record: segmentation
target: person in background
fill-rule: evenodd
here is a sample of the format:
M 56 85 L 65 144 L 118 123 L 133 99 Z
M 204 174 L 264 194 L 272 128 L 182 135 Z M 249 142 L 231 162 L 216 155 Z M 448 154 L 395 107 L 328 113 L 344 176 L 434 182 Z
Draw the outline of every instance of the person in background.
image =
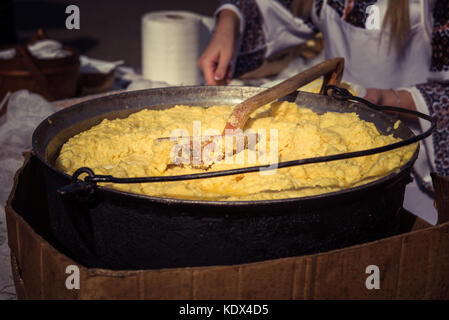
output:
M 433 136 L 433 144 L 426 139 L 427 155 L 415 164 L 415 169 L 421 172 L 417 176 L 422 187 L 432 193 L 430 171 L 434 171 L 443 176 L 449 176 L 449 0 L 275 0 L 223 0 L 216 12 L 217 19 L 214 34 L 198 62 L 208 85 L 214 85 L 223 80 L 227 82 L 261 66 L 264 60 L 289 47 L 296 46 L 315 36 L 321 30 L 325 41 L 325 58 L 345 57 L 344 80 L 367 87 L 365 99 L 377 104 L 396 106 L 416 110 L 436 117 L 438 124 Z

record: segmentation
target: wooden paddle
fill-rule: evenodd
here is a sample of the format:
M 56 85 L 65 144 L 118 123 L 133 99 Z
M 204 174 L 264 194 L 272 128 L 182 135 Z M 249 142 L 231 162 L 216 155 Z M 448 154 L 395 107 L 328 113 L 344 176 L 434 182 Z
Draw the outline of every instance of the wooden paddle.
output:
M 324 93 L 324 89 L 328 84 L 339 85 L 343 74 L 344 64 L 344 58 L 334 58 L 325 61 L 306 70 L 260 93 L 255 95 L 235 106 L 231 114 L 228 119 L 223 132 L 223 136 L 226 130 L 242 129 L 253 112 L 260 107 L 285 96 L 291 93 L 310 82 L 322 76 L 324 76 L 323 84 L 320 93 Z
M 320 77 L 324 76 L 323 84 L 319 93 L 324 93 L 324 89 L 328 84 L 339 85 L 342 78 L 344 67 L 344 58 L 334 58 L 325 61 L 306 70 L 274 86 L 255 95 L 235 106 L 225 125 L 224 129 L 221 136 L 231 135 L 239 129 L 243 129 L 251 114 L 258 108 L 287 95 L 295 91 L 299 88 Z M 212 142 L 214 136 L 207 136 L 200 147 L 202 151 L 205 146 Z M 193 150 L 193 140 L 190 136 L 190 149 Z M 156 139 L 157 141 L 170 139 L 170 137 L 164 137 Z

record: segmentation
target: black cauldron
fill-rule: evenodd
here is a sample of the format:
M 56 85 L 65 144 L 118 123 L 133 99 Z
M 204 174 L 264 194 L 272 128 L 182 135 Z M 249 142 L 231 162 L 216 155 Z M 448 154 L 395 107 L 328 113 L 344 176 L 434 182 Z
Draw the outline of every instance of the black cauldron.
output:
M 71 137 L 99 123 L 104 119 L 124 118 L 132 113 L 145 108 L 156 109 L 165 109 L 177 104 L 204 106 L 235 104 L 264 89 L 245 87 L 177 87 L 128 92 L 87 101 L 57 112 L 41 123 L 35 131 L 33 137 L 33 150 L 41 162 L 44 173 L 53 235 L 66 254 L 86 266 L 113 269 L 154 269 L 180 267 L 239 264 L 284 257 L 316 253 L 370 241 L 395 234 L 398 227 L 398 215 L 402 206 L 406 184 L 410 182 L 410 172 L 418 153 L 418 148 L 410 161 L 403 166 L 400 171 L 366 185 L 331 193 L 313 196 L 278 200 L 221 202 L 184 200 L 138 195 L 98 186 L 88 197 L 60 195 L 57 191 L 71 183 L 71 177 L 55 168 L 53 164 L 62 145 Z M 327 96 L 298 92 L 285 98 L 320 113 L 329 111 L 342 112 L 355 112 L 364 120 L 373 122 L 380 132 L 406 139 L 414 137 L 413 133 L 402 124 L 394 130 L 396 119 L 359 103 L 340 100 Z

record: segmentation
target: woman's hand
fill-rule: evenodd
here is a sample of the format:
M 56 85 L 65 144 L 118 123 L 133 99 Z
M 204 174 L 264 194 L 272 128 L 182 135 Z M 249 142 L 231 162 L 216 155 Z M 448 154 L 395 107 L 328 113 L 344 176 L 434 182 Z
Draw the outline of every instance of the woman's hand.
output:
M 233 11 L 225 9 L 219 13 L 219 16 L 217 26 L 210 42 L 198 61 L 198 66 L 202 71 L 207 84 L 212 85 L 221 84 L 230 82 L 232 74 L 232 69 L 230 65 L 230 62 L 234 53 L 235 41 L 239 31 L 239 19 Z
M 364 98 L 372 103 L 380 105 L 384 105 L 400 107 L 412 110 L 417 110 L 413 99 L 411 95 L 408 91 L 402 90 L 384 89 L 368 88 L 366 94 Z
M 384 89 L 368 88 L 366 94 L 364 98 L 372 103 L 379 105 L 395 106 L 411 110 L 417 110 L 413 99 L 411 95 L 408 91 L 402 90 Z M 398 114 L 405 119 L 411 121 L 416 121 L 419 119 L 415 116 L 402 113 Z M 395 111 L 393 114 L 397 114 Z M 391 112 L 386 111 L 390 114 Z

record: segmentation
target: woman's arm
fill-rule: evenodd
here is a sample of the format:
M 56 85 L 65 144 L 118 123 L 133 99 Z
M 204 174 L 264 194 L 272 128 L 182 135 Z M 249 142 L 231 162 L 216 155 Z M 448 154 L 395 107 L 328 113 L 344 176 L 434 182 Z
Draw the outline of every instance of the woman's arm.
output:
M 214 32 L 212 38 L 204 52 L 202 54 L 198 61 L 198 65 L 203 72 L 207 85 L 215 85 L 223 81 L 227 83 L 230 81 L 232 72 L 229 64 L 234 52 L 235 41 L 239 32 L 239 18 L 233 11 L 225 9 L 218 14 L 218 21 Z
M 207 84 L 217 84 L 217 79 L 221 77 L 225 82 L 229 82 L 232 71 L 235 78 L 260 67 L 271 51 L 277 48 L 281 50 L 290 45 L 298 45 L 314 35 L 317 31 L 310 22 L 301 22 L 299 18 L 290 13 L 291 0 L 258 0 L 223 0 L 217 11 L 217 20 L 216 29 L 208 47 L 200 58 L 198 64 L 205 76 Z M 232 19 L 238 26 L 222 21 L 226 17 L 220 13 L 229 11 L 225 16 L 233 14 Z M 281 37 L 269 30 L 279 30 L 279 25 L 283 27 L 285 35 Z M 235 65 L 231 69 L 229 61 L 234 61 Z M 229 35 L 234 33 L 230 29 L 237 30 L 233 37 Z M 230 53 L 234 59 L 229 58 Z
M 235 76 L 256 68 L 263 62 L 265 51 L 265 41 L 262 26 L 263 19 L 259 9 L 255 0 L 225 0 L 220 2 L 220 6 L 217 10 L 216 15 L 216 28 L 207 48 L 201 56 L 198 62 L 199 67 L 203 72 L 207 84 L 210 85 L 229 83 L 233 71 L 236 72 Z M 247 64 L 243 61 L 245 57 L 245 52 L 252 52 L 248 57 L 251 64 Z M 234 56 L 237 65 L 233 69 L 230 62 Z M 242 59 L 238 59 L 234 54 L 243 57 Z M 235 45 L 239 45 L 238 49 Z

